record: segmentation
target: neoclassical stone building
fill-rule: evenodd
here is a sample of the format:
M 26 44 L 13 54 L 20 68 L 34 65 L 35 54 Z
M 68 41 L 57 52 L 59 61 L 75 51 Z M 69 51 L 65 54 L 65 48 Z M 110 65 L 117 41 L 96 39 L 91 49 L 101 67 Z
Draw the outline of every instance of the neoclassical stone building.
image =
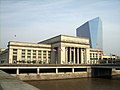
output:
M 91 49 L 90 47 L 89 40 L 90 39 L 77 37 L 73 36 L 63 35 L 59 35 L 52 38 L 42 41 L 38 43 L 32 43 L 22 42 L 10 41 L 8 44 L 8 48 L 0 53 L 0 63 L 6 63 L 23 64 L 57 64 L 88 64 L 93 63 L 93 60 L 96 60 L 95 63 L 99 63 L 97 62 L 100 58 L 101 60 L 102 53 L 98 53 L 103 51 L 99 50 L 100 49 Z M 95 53 L 94 57 L 93 54 L 93 53 Z
M 59 36 L 54 37 L 44 41 L 38 43 L 41 44 L 50 44 L 51 46 L 51 63 L 66 64 L 70 64 L 68 63 L 75 64 L 80 64 L 87 63 L 89 62 L 89 58 L 87 56 L 88 50 L 87 50 L 90 46 L 89 44 L 89 40 L 85 38 L 81 38 L 72 36 L 63 35 L 59 35 Z

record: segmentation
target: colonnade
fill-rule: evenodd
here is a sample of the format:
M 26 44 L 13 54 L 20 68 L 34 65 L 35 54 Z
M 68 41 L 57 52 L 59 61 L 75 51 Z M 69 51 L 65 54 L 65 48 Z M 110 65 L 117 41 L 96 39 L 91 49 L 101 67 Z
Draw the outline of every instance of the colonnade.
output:
M 86 61 L 86 49 L 84 48 L 70 47 L 65 47 L 65 58 L 66 64 L 83 64 L 84 63 L 85 65 Z

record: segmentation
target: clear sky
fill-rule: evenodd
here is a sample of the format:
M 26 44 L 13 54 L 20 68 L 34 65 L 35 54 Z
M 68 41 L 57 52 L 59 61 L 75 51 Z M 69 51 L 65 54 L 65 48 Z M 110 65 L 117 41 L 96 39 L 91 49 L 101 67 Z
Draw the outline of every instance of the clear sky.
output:
M 108 54 L 111 54 L 109 53 L 120 55 L 120 0 L 0 0 L 0 48 L 6 48 L 7 46 L 8 41 L 15 40 L 15 41 L 30 42 L 35 42 L 35 43 L 54 36 L 61 34 L 76 36 L 76 28 L 83 24 L 87 21 L 94 18 L 99 16 L 101 18 L 103 25 L 103 44 L 104 52 Z

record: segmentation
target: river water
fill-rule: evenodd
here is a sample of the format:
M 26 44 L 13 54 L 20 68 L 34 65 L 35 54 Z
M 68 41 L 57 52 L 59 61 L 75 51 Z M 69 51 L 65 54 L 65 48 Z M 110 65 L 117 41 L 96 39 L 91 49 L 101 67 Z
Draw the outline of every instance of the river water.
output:
M 79 79 L 74 79 L 58 80 L 54 80 L 38 81 L 24 81 L 42 90 L 120 90 L 120 79 L 109 79 L 93 78 L 83 78 Z

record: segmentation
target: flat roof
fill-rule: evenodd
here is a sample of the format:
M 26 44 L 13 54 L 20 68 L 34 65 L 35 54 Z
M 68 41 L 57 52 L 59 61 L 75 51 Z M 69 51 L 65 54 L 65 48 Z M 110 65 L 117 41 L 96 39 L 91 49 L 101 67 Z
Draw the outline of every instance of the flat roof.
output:
M 89 39 L 87 38 L 83 38 L 74 36 L 64 35 L 58 35 L 53 37 L 40 42 L 38 42 L 38 44 L 45 43 L 46 44 L 50 44 L 58 42 L 60 42 L 65 41 L 63 42 L 67 41 L 65 42 L 71 42 L 69 43 L 73 42 L 77 42 L 75 43 L 80 42 L 78 43 L 82 42 L 81 43 L 89 44 Z
M 51 47 L 51 45 L 47 44 L 41 44 L 43 43 L 40 44 L 36 43 L 24 42 L 13 41 L 9 41 L 8 43 L 8 47 L 9 45 L 12 46 L 20 46 L 27 47 L 25 46 L 32 47 Z

